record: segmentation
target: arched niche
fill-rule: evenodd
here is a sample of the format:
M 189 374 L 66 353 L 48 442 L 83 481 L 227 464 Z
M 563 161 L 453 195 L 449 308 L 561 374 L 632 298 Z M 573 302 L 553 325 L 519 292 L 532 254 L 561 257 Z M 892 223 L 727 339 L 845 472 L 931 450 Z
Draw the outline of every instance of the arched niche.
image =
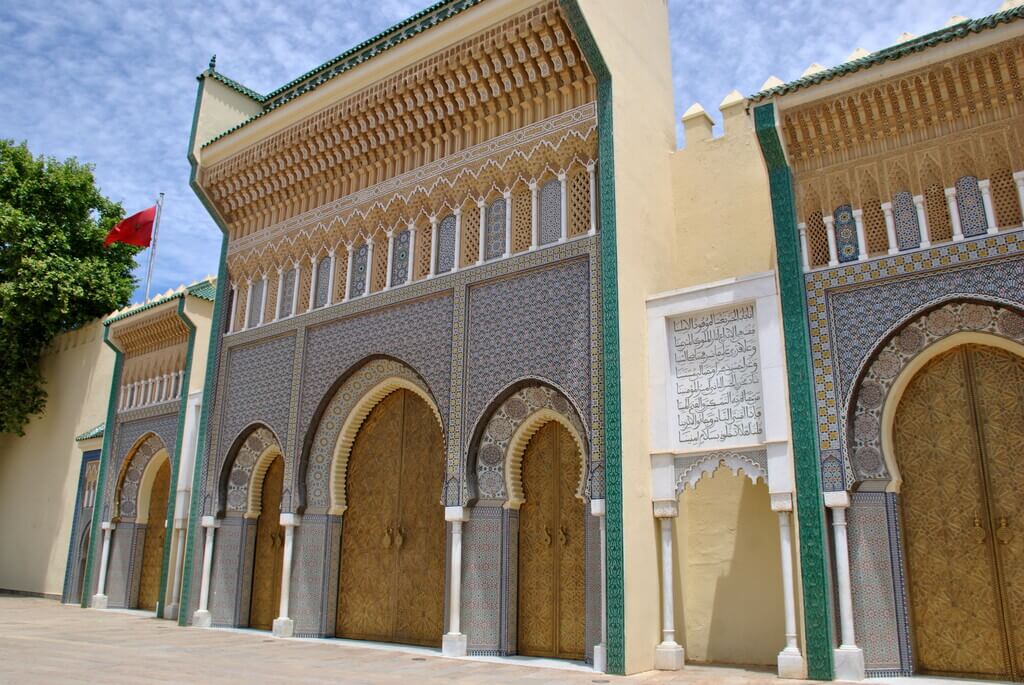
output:
M 348 462 L 354 442 L 363 423 L 372 410 L 390 394 L 402 389 L 412 392 L 429 406 L 444 436 L 445 425 L 433 395 L 426 383 L 418 373 L 401 361 L 386 357 L 379 357 L 361 363 L 342 376 L 325 398 L 310 429 L 300 466 L 300 478 L 302 506 L 307 513 L 343 514 L 346 508 L 346 483 Z M 439 492 L 444 483 L 438 483 Z
M 721 468 L 728 468 L 735 477 L 743 473 L 755 486 L 759 481 L 768 483 L 767 463 L 767 452 L 763 449 L 746 451 L 728 451 L 714 452 L 693 456 L 679 456 L 675 458 L 675 491 L 677 499 L 688 489 L 695 491 L 701 480 L 712 475 Z
M 522 461 L 526 448 L 534 434 L 546 424 L 553 421 L 563 426 L 571 436 L 577 447 L 579 459 L 579 478 L 576 496 L 585 501 L 590 495 L 590 484 L 587 478 L 590 453 L 586 430 L 580 414 L 564 392 L 548 383 L 532 380 L 518 383 L 501 392 L 483 415 L 474 431 L 473 448 L 469 462 L 475 478 L 477 499 L 487 501 L 504 501 L 505 508 L 518 509 L 524 500 L 522 484 Z
M 129 455 L 122 464 L 116 483 L 113 501 L 114 507 L 111 520 L 115 522 L 124 521 L 135 521 L 137 516 L 146 517 L 148 512 L 149 490 L 157 469 L 148 469 L 151 462 L 169 458 L 164 442 L 155 432 L 149 432 L 140 437 L 129 451 Z M 140 502 L 140 495 L 146 499 Z
M 957 300 L 940 304 L 907 320 L 877 348 L 862 368 L 848 403 L 847 445 L 850 467 L 854 478 L 853 489 L 898 493 L 902 483 L 894 453 L 892 432 L 895 414 L 906 388 L 917 372 L 938 355 L 963 344 L 976 343 L 1001 348 L 1024 356 L 1024 317 L 1021 312 L 1005 304 L 973 300 Z
M 222 517 L 227 513 L 236 513 L 250 519 L 258 517 L 260 513 L 263 477 L 275 457 L 283 454 L 279 440 L 270 428 L 262 424 L 253 424 L 240 432 L 233 445 L 222 471 L 218 491 L 217 517 Z

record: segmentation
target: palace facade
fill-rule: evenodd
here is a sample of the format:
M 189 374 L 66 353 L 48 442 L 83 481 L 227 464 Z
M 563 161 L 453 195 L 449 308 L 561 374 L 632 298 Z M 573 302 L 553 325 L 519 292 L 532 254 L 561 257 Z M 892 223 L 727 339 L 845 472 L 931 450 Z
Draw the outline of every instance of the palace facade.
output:
M 813 65 L 795 82 L 770 78 L 756 95 L 728 94 L 719 106 L 724 134 L 697 103 L 682 116 L 686 147 L 675 146 L 666 4 L 596 0 L 448 0 L 432 6 L 269 94 L 256 93 L 210 66 L 200 75 L 191 143 L 192 185 L 223 233 L 219 276 L 104 320 L 115 359 L 106 427 L 80 436 L 88 450 L 71 535 L 64 599 L 86 606 L 140 608 L 194 627 L 263 629 L 278 637 L 337 638 L 435 647 L 445 656 L 534 656 L 582 662 L 610 674 L 685 667 L 686 662 L 771 665 L 781 677 L 850 680 L 921 673 L 1013 680 L 1024 679 L 1024 500 L 1017 465 L 1024 440 L 1024 84 L 1024 8 L 1009 2 L 984 19 L 952 18 L 947 26 L 876 52 L 857 51 L 836 68 Z

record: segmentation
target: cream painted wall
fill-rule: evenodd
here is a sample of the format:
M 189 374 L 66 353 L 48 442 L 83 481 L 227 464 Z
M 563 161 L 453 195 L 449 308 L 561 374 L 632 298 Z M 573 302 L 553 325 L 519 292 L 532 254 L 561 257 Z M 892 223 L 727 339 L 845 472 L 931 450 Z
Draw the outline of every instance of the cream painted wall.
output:
M 99 319 L 79 330 L 59 335 L 41 361 L 48 399 L 44 414 L 32 419 L 22 437 L 9 434 L 0 435 L 0 589 L 13 590 L 59 596 L 62 591 L 82 455 L 74 437 L 104 422 L 114 360 L 113 351 L 102 342 L 103 328 Z
M 680 515 L 675 524 L 675 545 L 678 550 L 673 589 L 680 600 L 676 604 L 677 641 L 685 647 L 687 661 L 774 666 L 778 652 L 785 646 L 783 601 L 777 514 L 771 511 L 768 487 L 763 481 L 755 485 L 744 474 L 736 475 L 722 467 L 711 476 L 705 476 L 694 489 L 687 489 L 680 499 Z
M 612 75 L 616 191 L 623 465 L 623 511 L 626 673 L 653 669 L 654 649 L 659 640 L 659 612 L 656 535 L 651 503 L 646 356 L 646 297 L 674 287 L 676 243 L 673 212 L 670 159 L 675 139 L 667 8 L 665 0 L 579 0 L 582 11 Z
M 185 303 L 185 314 L 196 328 L 193 349 L 193 360 L 189 382 L 189 393 L 204 389 L 205 376 L 211 330 L 214 303 L 194 297 L 187 297 Z

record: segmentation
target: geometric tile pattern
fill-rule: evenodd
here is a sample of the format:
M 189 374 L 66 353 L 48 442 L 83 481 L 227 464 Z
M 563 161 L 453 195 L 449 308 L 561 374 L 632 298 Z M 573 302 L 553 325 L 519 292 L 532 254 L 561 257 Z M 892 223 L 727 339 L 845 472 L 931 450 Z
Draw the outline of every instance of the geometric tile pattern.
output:
M 408 278 L 408 274 L 410 243 L 411 233 L 409 229 L 404 229 L 393 234 L 393 245 L 391 283 L 392 287 L 404 284 Z
M 962 232 L 965 237 L 971 237 L 983 235 L 988 231 L 988 223 L 983 202 L 982 194 L 976 176 L 964 176 L 957 180 L 955 184 L 957 203 Z
M 454 267 L 454 256 L 456 229 L 457 221 L 455 215 L 447 215 L 439 222 L 438 226 L 437 249 L 435 271 L 436 275 L 450 272 Z
M 316 290 L 314 298 L 314 307 L 322 307 L 327 304 L 329 296 L 331 267 L 332 265 L 332 258 L 328 256 L 324 256 L 320 258 L 316 271 Z
M 1005 231 L 999 234 L 947 244 L 922 251 L 866 261 L 808 273 L 805 281 L 817 417 L 819 451 L 823 459 L 835 449 L 841 454 L 846 482 L 852 482 L 852 473 L 846 449 L 846 412 L 855 381 L 869 357 L 907 321 L 924 311 L 949 300 L 967 297 L 1018 307 L 1024 304 L 1024 291 L 1017 284 L 1024 282 L 1024 232 Z
M 226 482 L 226 492 L 219 492 L 218 503 L 218 511 L 231 511 L 245 514 L 248 508 L 249 502 L 249 494 L 252 472 L 260 456 L 271 446 L 276 446 L 279 451 L 280 447 L 276 438 L 270 430 L 263 426 L 255 427 L 238 448 L 231 462 L 231 470 Z
M 911 193 L 907 191 L 901 191 L 894 194 L 892 208 L 898 247 L 900 251 L 919 248 L 920 244 L 920 229 L 916 207 Z
M 561 184 L 559 180 L 552 179 L 542 185 L 539 192 L 539 245 L 545 245 L 556 242 L 561 238 Z
M 491 202 L 486 211 L 486 222 L 484 258 L 488 260 L 500 258 L 504 254 L 505 246 L 505 236 L 506 204 L 504 199 L 500 198 Z
M 834 226 L 837 249 L 838 261 L 842 263 L 854 261 L 858 258 L 858 240 L 856 223 L 851 205 L 844 204 L 834 210 Z

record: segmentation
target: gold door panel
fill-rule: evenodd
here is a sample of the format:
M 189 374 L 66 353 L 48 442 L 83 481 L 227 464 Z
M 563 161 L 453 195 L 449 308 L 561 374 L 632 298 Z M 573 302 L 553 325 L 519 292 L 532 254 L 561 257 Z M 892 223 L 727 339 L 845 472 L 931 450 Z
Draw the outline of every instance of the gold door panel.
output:
M 990 513 L 989 486 L 986 476 L 985 452 L 978 426 L 979 411 L 978 386 L 974 375 L 976 347 L 959 347 L 932 360 L 910 381 L 897 410 L 894 423 L 894 445 L 902 479 L 901 499 L 916 665 L 920 672 L 993 678 L 1011 677 L 1001 577 Z
M 396 599 L 397 540 L 394 527 L 400 476 L 403 416 L 403 395 L 397 391 L 385 398 L 369 414 L 356 437 L 348 463 L 346 483 L 348 505 L 343 517 L 342 547 L 336 627 L 336 635 L 340 637 L 384 641 L 392 640 Z
M 167 513 L 170 479 L 170 461 L 165 459 L 159 468 L 152 484 L 143 549 L 140 583 L 138 595 L 138 608 L 151 611 L 155 610 L 158 597 L 166 531 L 165 524 Z
M 1024 679 L 1024 359 L 1005 350 L 984 346 L 972 346 L 971 369 L 974 378 L 975 398 L 989 487 L 989 521 L 1000 573 L 1008 640 L 1015 679 Z
M 582 660 L 584 653 L 584 504 L 575 496 L 579 475 L 579 458 L 576 446 L 568 432 L 557 423 L 550 422 L 538 431 L 527 446 L 523 459 L 523 485 L 525 500 L 520 509 L 517 645 L 519 654 Z
M 279 609 L 283 564 L 283 548 L 284 532 L 280 522 L 284 469 L 284 457 L 278 456 L 273 461 L 264 476 L 262 491 L 261 512 L 258 517 L 249 623 L 252 629 L 270 630 Z
M 396 544 L 398 552 L 397 584 L 399 601 L 396 614 L 394 641 L 440 647 L 444 624 L 443 616 L 444 608 L 446 525 L 440 499 L 445 467 L 442 435 L 436 419 L 428 405 L 414 394 L 403 390 L 404 410 L 399 522 L 396 532 Z

